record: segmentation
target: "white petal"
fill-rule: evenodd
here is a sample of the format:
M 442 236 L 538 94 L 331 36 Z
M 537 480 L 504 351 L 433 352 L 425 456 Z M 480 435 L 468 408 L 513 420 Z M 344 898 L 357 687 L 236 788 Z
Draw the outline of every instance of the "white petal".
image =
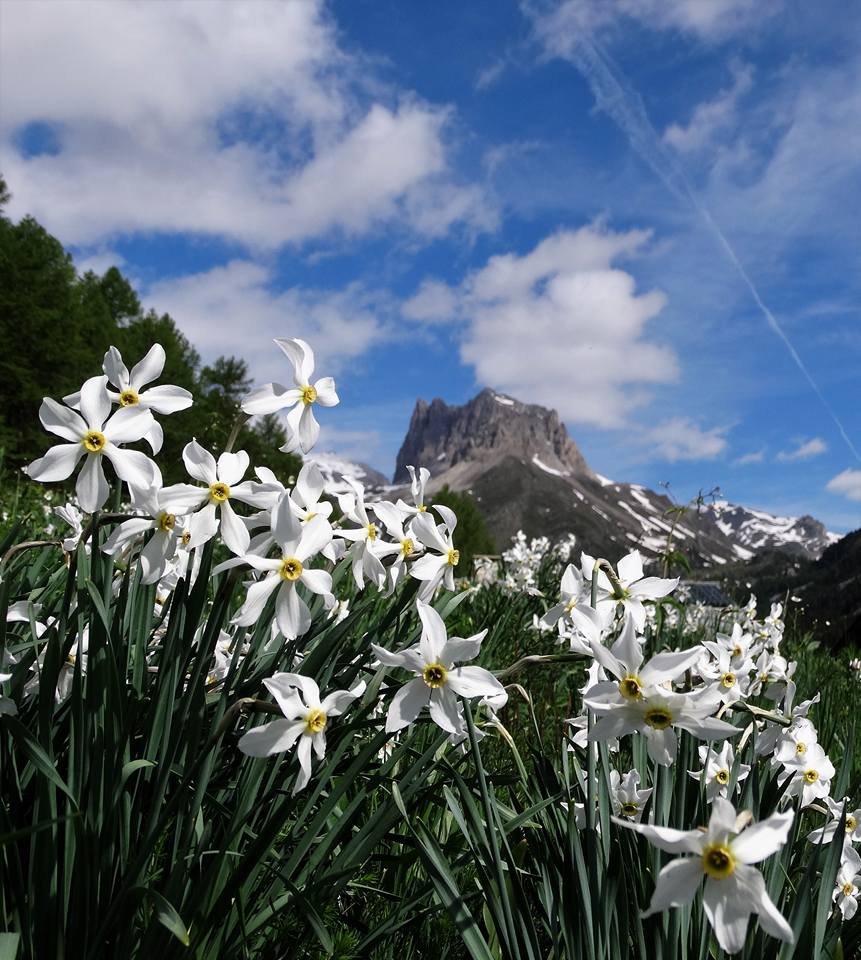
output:
M 192 406 L 193 400 L 192 394 L 187 390 L 175 385 L 160 385 L 145 391 L 140 395 L 140 403 L 162 415 L 169 415 L 186 409 Z
M 193 438 L 185 447 L 183 451 L 183 459 L 188 473 L 192 477 L 210 486 L 217 482 L 216 463 L 211 453 L 204 448 Z
M 178 483 L 161 489 L 159 501 L 162 506 L 170 512 L 181 514 L 188 513 L 208 500 L 208 490 L 198 486 L 182 483 Z
M 398 652 L 392 652 L 372 643 L 371 648 L 374 655 L 383 665 L 398 667 L 420 673 L 424 668 L 424 661 L 419 653 L 414 647 Z
M 253 757 L 264 757 L 288 750 L 293 746 L 297 739 L 302 733 L 305 725 L 303 721 L 292 721 L 279 719 L 250 730 L 239 739 L 238 746 L 243 753 Z
M 721 948 L 728 953 L 737 953 L 744 947 L 749 917 L 754 908 L 748 899 L 745 885 L 739 882 L 739 870 L 743 868 L 737 868 L 733 875 L 723 880 L 707 879 L 703 895 L 703 907 Z
M 311 759 L 312 737 L 304 735 L 299 740 L 297 752 L 300 765 L 300 772 L 297 776 L 294 786 L 291 792 L 294 795 L 306 786 L 310 779 L 311 775 Z
M 417 602 L 417 610 L 423 627 L 419 644 L 422 655 L 426 663 L 431 664 L 439 662 L 440 657 L 447 640 L 447 635 L 444 623 L 438 612 L 429 605 L 421 602 Z
M 307 605 L 299 595 L 294 583 L 284 582 L 276 597 L 276 619 L 279 629 L 287 640 L 291 640 L 306 633 L 311 625 L 311 616 Z
M 188 529 L 191 537 L 187 546 L 189 550 L 197 548 L 210 540 L 217 533 L 219 522 L 214 503 L 209 503 L 190 517 Z
M 26 467 L 24 472 L 32 479 L 42 482 L 65 480 L 71 475 L 80 459 L 86 452 L 82 444 L 79 442 L 67 444 L 59 444 L 48 449 L 44 455 L 31 463 Z
M 274 342 L 289 359 L 294 371 L 294 380 L 299 387 L 309 384 L 314 368 L 314 352 L 307 342 L 298 338 L 275 338 Z
M 137 441 L 141 439 L 149 432 L 154 422 L 150 411 L 139 406 L 130 406 L 118 408 L 107 421 L 102 429 L 106 439 L 115 444 L 123 444 Z
M 296 550 L 297 558 L 303 563 L 320 552 L 332 540 L 332 528 L 328 521 L 321 515 L 313 518 L 304 525 L 300 525 L 300 538 Z
M 307 454 L 315 445 L 319 437 L 320 428 L 313 414 L 313 409 L 311 404 L 307 404 L 302 411 L 298 426 L 299 441 L 303 452 Z
M 149 530 L 153 529 L 153 521 L 148 519 L 134 518 L 121 523 L 115 528 L 102 547 L 103 552 L 112 555 L 122 549 L 136 538 Z
M 461 734 L 464 730 L 464 723 L 456 697 L 449 689 L 447 686 L 432 690 L 429 699 L 429 708 L 431 719 L 445 731 L 455 734 Z
M 336 392 L 334 379 L 330 377 L 324 377 L 316 381 L 314 385 L 317 394 L 316 398 L 316 402 L 325 407 L 333 407 L 339 403 L 339 398 Z
M 732 852 L 739 861 L 746 864 L 757 863 L 774 853 L 785 843 L 795 814 L 791 810 L 784 813 L 776 813 L 764 820 L 751 825 L 732 841 Z
M 156 342 L 141 360 L 131 370 L 129 379 L 131 387 L 136 391 L 140 391 L 144 385 L 158 378 L 163 370 L 166 358 L 164 348 Z
M 149 430 L 143 437 L 149 445 L 154 455 L 159 453 L 163 445 L 163 430 L 161 426 L 157 421 L 153 420 L 152 425 Z
M 120 351 L 114 346 L 110 346 L 103 359 L 103 371 L 111 384 L 121 391 L 130 385 L 129 372 L 122 358 Z
M 321 703 L 321 707 L 327 715 L 339 715 L 343 713 L 352 702 L 363 694 L 366 686 L 364 682 L 360 681 L 355 687 L 348 691 L 345 690 L 335 691 L 327 695 Z
M 400 688 L 393 698 L 388 710 L 385 728 L 389 733 L 399 730 L 413 722 L 429 700 L 430 689 L 421 678 L 415 678 Z
M 316 569 L 304 569 L 300 576 L 300 580 L 312 593 L 323 595 L 332 593 L 332 577 L 327 571 Z
M 636 549 L 618 561 L 617 570 L 620 581 L 625 584 L 630 584 L 643 578 L 643 564 L 641 555 Z
M 142 487 L 155 483 L 161 484 L 161 477 L 156 464 L 141 451 L 122 449 L 109 442 L 103 449 L 104 456 L 110 460 L 118 477 L 128 483 Z
M 488 630 L 484 630 L 470 638 L 460 638 L 454 637 L 447 640 L 442 649 L 439 662 L 448 667 L 454 663 L 468 661 L 474 659 L 480 651 L 481 644 Z
M 271 575 L 250 585 L 244 603 L 234 618 L 233 623 L 240 626 L 248 626 L 255 624 L 260 617 L 269 597 L 276 588 L 283 582 L 279 576 Z
M 142 583 L 149 584 L 157 582 L 164 576 L 168 563 L 176 553 L 177 536 L 171 532 L 156 531 L 142 550 L 139 557 L 142 576 Z
M 285 387 L 277 383 L 268 383 L 253 391 L 242 403 L 241 407 L 244 412 L 250 415 L 264 415 L 273 413 L 296 404 L 303 397 L 300 390 Z
M 76 494 L 81 507 L 86 513 L 91 513 L 102 508 L 108 497 L 110 490 L 103 471 L 101 455 L 91 454 L 86 457 L 83 467 L 78 476 L 76 486 Z
M 678 585 L 679 581 L 678 578 L 670 579 L 664 579 L 653 577 L 649 577 L 631 585 L 629 591 L 631 596 L 643 599 L 657 599 L 665 596 L 672 592 Z
M 80 408 L 81 414 L 89 429 L 94 430 L 101 430 L 104 423 L 110 413 L 111 407 L 111 402 L 107 392 L 107 377 L 98 375 L 87 380 L 81 388 Z
M 289 672 L 278 672 L 273 677 L 263 680 L 264 684 L 273 695 L 286 716 L 290 716 L 297 702 L 296 691 L 301 691 L 306 709 L 320 707 L 320 693 L 318 685 L 311 677 L 301 674 Z
M 216 473 L 218 480 L 231 486 L 238 484 L 248 469 L 249 463 L 249 456 L 246 451 L 239 451 L 235 453 L 225 452 L 219 456 L 216 467 Z
M 664 766 L 671 766 L 675 759 L 677 748 L 677 739 L 672 727 L 664 730 L 649 729 L 645 731 L 649 756 L 657 763 Z
M 699 830 L 685 831 L 670 828 L 632 822 L 614 817 L 612 822 L 645 836 L 652 844 L 669 853 L 701 853 L 703 842 L 703 835 Z
M 86 424 L 78 413 L 66 406 L 50 398 L 44 398 L 39 411 L 39 418 L 45 429 L 70 442 L 80 442 L 88 429 Z
M 243 555 L 247 552 L 250 542 L 250 535 L 247 528 L 233 510 L 228 501 L 224 501 L 220 506 L 221 536 L 223 542 L 236 556 Z
M 496 696 L 504 692 L 504 688 L 500 681 L 485 669 L 477 666 L 462 666 L 448 672 L 447 685 L 454 693 L 466 698 Z
M 680 858 L 669 863 L 660 871 L 650 905 L 643 915 L 645 917 L 672 907 L 684 905 L 692 901 L 703 877 L 702 860 L 698 858 Z
M 655 685 L 663 681 L 675 679 L 696 663 L 704 653 L 703 647 L 697 646 L 683 651 L 671 651 L 660 653 L 651 658 L 639 674 L 642 682 L 646 686 Z

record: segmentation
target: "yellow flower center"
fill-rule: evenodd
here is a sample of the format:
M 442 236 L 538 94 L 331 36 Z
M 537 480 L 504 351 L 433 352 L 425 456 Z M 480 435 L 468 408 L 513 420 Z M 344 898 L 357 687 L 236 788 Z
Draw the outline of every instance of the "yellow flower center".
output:
M 845 827 L 846 832 L 850 833 L 854 832 L 857 826 L 857 822 L 856 818 L 852 814 L 848 814 L 846 818 Z
M 306 734 L 313 735 L 321 732 L 326 727 L 327 721 L 327 715 L 322 709 L 314 708 L 309 713 L 306 719 L 305 728 Z
M 802 741 L 796 744 L 795 751 L 797 755 L 802 755 L 806 753 L 807 747 Z
M 163 532 L 169 532 L 173 530 L 176 522 L 176 518 L 174 514 L 166 512 L 160 512 L 158 519 L 158 529 Z
M 280 577 L 286 581 L 297 581 L 303 572 L 303 565 L 298 559 L 285 557 L 282 561 L 279 572 Z
M 656 730 L 665 730 L 672 724 L 672 714 L 667 710 L 663 708 L 653 708 L 646 711 L 643 719 L 646 724 Z
M 767 682 L 769 678 L 768 673 L 763 672 L 759 676 L 760 681 L 763 683 Z
M 376 527 L 373 523 L 369 523 L 366 528 L 367 534 L 367 539 L 370 541 L 375 541 L 377 537 L 377 531 Z
M 417 506 L 417 511 L 421 513 L 426 512 L 428 508 L 423 504 Z
M 318 515 L 313 511 L 308 511 L 303 518 L 303 522 L 307 522 L 311 520 Z
M 183 546 L 187 546 L 189 544 L 191 537 L 190 531 L 187 530 L 183 532 L 181 540 Z
M 702 863 L 704 872 L 709 876 L 718 880 L 726 879 L 734 873 L 736 865 L 731 851 L 727 845 L 714 843 L 705 847 L 702 854 Z
M 302 388 L 302 401 L 306 406 L 314 403 L 317 399 L 317 391 L 313 386 L 309 385 Z
M 818 781 L 819 777 L 819 772 L 814 769 L 809 769 L 804 772 L 803 777 L 804 781 L 809 784 L 812 784 Z
M 637 815 L 639 808 L 637 803 L 629 801 L 621 804 L 620 811 L 623 816 L 631 818 Z
M 422 677 L 427 686 L 433 689 L 437 689 L 445 684 L 447 677 L 447 670 L 441 663 L 433 663 L 425 666 L 423 670 Z
M 742 654 L 742 649 L 739 645 L 735 645 L 732 651 L 732 656 L 736 658 L 740 657 Z
M 448 550 L 446 560 L 447 564 L 453 567 L 459 563 L 460 559 L 460 555 L 459 550 L 453 548 Z
M 82 444 L 88 452 L 93 454 L 101 452 L 107 442 L 103 433 L 93 430 L 86 433 L 82 440 Z
M 133 389 L 127 389 L 120 393 L 119 401 L 120 405 L 124 407 L 137 405 L 139 402 L 139 396 Z
M 210 500 L 215 503 L 220 504 L 228 500 L 230 496 L 230 487 L 226 484 L 222 482 L 216 482 L 210 486 Z
M 564 609 L 566 613 L 570 613 L 577 605 L 577 597 L 572 597 L 566 604 Z
M 730 773 L 727 769 L 723 769 L 716 772 L 714 778 L 716 781 L 722 785 L 728 784 L 730 779 Z
M 637 700 L 641 699 L 642 693 L 642 688 L 638 677 L 632 675 L 628 675 L 618 682 L 618 688 L 621 695 L 628 700 Z
M 736 681 L 736 677 L 733 673 L 729 672 L 722 676 L 721 681 L 722 685 L 726 688 L 730 688 L 735 685 Z
M 414 550 L 414 544 L 413 540 L 409 538 L 405 538 L 401 543 L 401 551 L 403 556 L 407 557 L 413 554 Z
M 842 892 L 845 897 L 849 897 L 853 895 L 854 891 L 854 886 L 851 882 L 846 882 L 842 888 Z

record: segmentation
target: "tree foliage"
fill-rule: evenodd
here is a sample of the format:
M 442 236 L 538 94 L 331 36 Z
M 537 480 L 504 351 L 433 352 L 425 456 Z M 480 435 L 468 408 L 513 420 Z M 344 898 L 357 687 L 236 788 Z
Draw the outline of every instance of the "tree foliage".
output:
M 85 379 L 101 373 L 99 360 L 111 345 L 118 347 L 130 369 L 157 342 L 163 346 L 167 357 L 161 380 L 191 390 L 196 403 L 188 410 L 163 419 L 165 483 L 184 478 L 181 449 L 191 436 L 218 455 L 233 434 L 233 449 L 246 449 L 254 466 L 270 466 L 284 476 L 295 474 L 300 465 L 297 458 L 277 452 L 287 439 L 278 417 L 268 416 L 247 424 L 238 404 L 251 385 L 246 362 L 236 357 L 220 357 L 207 366 L 171 316 L 145 309 L 132 285 L 114 265 L 101 276 L 89 271 L 79 276 L 65 247 L 31 216 L 14 223 L 1 210 L 9 195 L 5 182 L 0 177 L 0 341 L 6 347 L 0 354 L 0 461 L 6 470 L 16 470 L 45 452 L 46 438 L 37 415 L 43 396 L 58 398 L 78 390 Z

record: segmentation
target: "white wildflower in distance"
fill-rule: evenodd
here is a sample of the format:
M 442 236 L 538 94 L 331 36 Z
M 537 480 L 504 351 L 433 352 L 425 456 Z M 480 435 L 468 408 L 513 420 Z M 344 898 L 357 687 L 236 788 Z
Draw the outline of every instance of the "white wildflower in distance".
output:
M 598 586 L 599 596 L 596 604 L 600 612 L 606 609 L 613 611 L 622 606 L 626 618 L 632 618 L 638 631 L 643 632 L 646 617 L 644 601 L 655 600 L 666 596 L 674 590 L 678 584 L 678 578 L 668 579 L 644 576 L 643 563 L 640 553 L 634 550 L 619 561 L 617 567 L 619 587 L 614 587 L 604 571 L 598 572 Z M 591 583 L 594 573 L 595 559 L 583 552 L 581 559 L 581 567 L 584 578 Z
M 716 750 L 709 745 L 703 745 L 698 748 L 700 762 L 704 765 L 704 769 L 697 771 L 688 771 L 694 779 L 701 781 L 705 778 L 706 786 L 706 800 L 710 803 L 717 797 L 727 798 L 732 777 L 732 772 L 735 759 L 734 751 L 731 743 L 727 740 L 720 749 Z M 736 785 L 746 778 L 750 771 L 750 766 L 745 764 L 739 764 L 736 779 Z
M 62 549 L 67 553 L 72 553 L 76 550 L 81 538 L 83 534 L 83 522 L 84 516 L 80 510 L 72 503 L 67 503 L 62 506 L 54 508 L 54 514 L 61 519 L 72 528 L 72 534 L 62 539 Z
M 611 803 L 614 815 L 637 822 L 641 821 L 644 806 L 652 793 L 652 788 L 639 790 L 640 778 L 637 769 L 632 769 L 622 777 L 617 770 L 610 770 Z
M 858 899 L 861 893 L 861 858 L 852 848 L 839 867 L 832 896 L 835 906 L 841 913 L 843 920 L 848 921 L 854 917 L 858 908 Z
M 318 685 L 309 677 L 291 673 L 276 673 L 273 677 L 263 680 L 264 684 L 275 699 L 284 717 L 254 728 L 243 735 L 238 744 L 240 750 L 251 757 L 264 757 L 289 750 L 298 742 L 297 753 L 301 768 L 292 791 L 294 795 L 306 786 L 311 776 L 312 749 L 320 760 L 324 757 L 326 749 L 326 729 L 330 718 L 341 714 L 365 691 L 365 684 L 361 681 L 351 689 L 334 691 L 321 699 Z
M 816 843 L 829 843 L 837 831 L 842 816 L 844 805 L 846 806 L 845 833 L 847 839 L 851 842 L 861 842 L 861 807 L 854 809 L 849 809 L 849 799 L 845 797 L 843 802 L 837 802 L 830 797 L 824 797 L 824 802 L 830 814 L 830 820 L 823 826 L 812 831 L 808 835 L 807 840 Z
M 417 540 L 429 551 L 414 563 L 409 571 L 412 577 L 425 582 L 419 593 L 420 600 L 429 600 L 441 582 L 450 592 L 455 590 L 454 569 L 460 561 L 460 552 L 454 547 L 453 536 L 457 523 L 457 517 L 451 509 L 442 505 L 435 505 L 433 509 L 437 511 L 445 523 L 438 526 L 429 512 L 419 513 L 412 522 L 411 529 Z
M 89 378 L 81 389 L 80 414 L 50 398 L 44 398 L 39 415 L 44 428 L 70 442 L 51 447 L 44 455 L 24 468 L 24 472 L 33 479 L 43 482 L 61 481 L 69 478 L 82 456 L 86 459 L 76 481 L 77 500 L 87 514 L 101 509 L 108 497 L 110 489 L 103 470 L 102 458 L 107 456 L 120 480 L 143 486 L 161 479 L 155 464 L 142 452 L 122 449 L 120 445 L 143 439 L 154 423 L 151 412 L 140 407 L 123 407 L 111 415 L 111 402 L 106 389 L 106 376 Z
M 112 556 L 122 551 L 141 535 L 153 532 L 139 556 L 143 584 L 150 584 L 159 581 L 165 574 L 169 564 L 176 554 L 179 538 L 183 532 L 177 518 L 189 508 L 187 494 L 180 492 L 171 492 L 171 488 L 162 488 L 160 484 L 141 488 L 136 486 L 131 487 L 132 502 L 136 512 L 145 513 L 145 517 L 126 520 L 117 526 L 102 547 L 104 552 Z
M 686 831 L 635 823 L 613 817 L 615 823 L 644 835 L 654 845 L 667 852 L 693 855 L 671 861 L 660 871 L 650 906 L 643 917 L 692 902 L 704 876 L 703 907 L 721 948 L 730 954 L 739 952 L 745 945 L 749 916 L 755 914 L 766 933 L 788 943 L 794 942 L 793 931 L 768 895 L 763 877 L 753 865 L 772 855 L 785 843 L 794 816 L 793 812 L 779 813 L 750 826 L 750 813 L 738 814 L 729 801 L 718 797 L 714 802 L 707 830 Z
M 836 772 L 834 767 L 822 748 L 817 742 L 808 746 L 806 750 L 785 763 L 784 768 L 777 780 L 781 785 L 789 781 L 785 797 L 797 796 L 801 797 L 801 806 L 805 807 L 816 800 L 827 797 L 830 793 L 830 783 Z
M 308 562 L 319 553 L 332 538 L 332 529 L 327 520 L 320 515 L 304 524 L 293 515 L 288 497 L 285 493 L 272 512 L 272 535 L 282 555 L 271 559 L 249 554 L 244 559 L 251 566 L 266 573 L 265 578 L 250 585 L 246 600 L 234 620 L 237 625 L 248 626 L 257 622 L 269 597 L 276 591 L 275 614 L 278 627 L 286 639 L 293 639 L 307 632 L 311 624 L 310 610 L 296 588 L 300 583 L 312 592 L 331 599 L 332 577 L 327 571 L 309 568 Z
M 176 484 L 164 489 L 171 496 L 182 496 L 189 509 L 197 509 L 189 521 L 190 549 L 195 549 L 208 541 L 220 530 L 223 543 L 236 555 L 243 555 L 249 548 L 250 534 L 242 520 L 233 510 L 229 500 L 234 499 L 253 506 L 259 506 L 266 502 L 271 492 L 266 485 L 242 480 L 249 467 L 249 457 L 245 451 L 222 453 L 217 460 L 193 438 L 183 449 L 183 458 L 188 475 L 207 485 L 203 488 L 190 484 Z
M 394 733 L 413 722 L 425 706 L 429 707 L 431 719 L 449 734 L 463 734 L 464 722 L 457 697 L 472 698 L 494 698 L 496 708 L 502 705 L 505 688 L 489 671 L 477 666 L 453 666 L 457 662 L 473 659 L 479 652 L 486 630 L 469 638 L 447 637 L 446 628 L 439 614 L 428 605 L 418 600 L 417 609 L 423 625 L 419 644 L 395 654 L 372 643 L 373 653 L 382 664 L 404 668 L 415 673 L 416 677 L 402 686 L 392 700 L 387 714 L 386 730 Z
M 344 479 L 353 490 L 353 494 L 343 494 L 339 496 L 339 505 L 346 520 L 358 525 L 354 528 L 346 528 L 342 526 L 339 531 L 344 539 L 353 542 L 346 554 L 350 558 L 353 575 L 358 588 L 363 590 L 366 577 L 381 590 L 385 581 L 385 569 L 376 552 L 379 531 L 376 524 L 372 522 L 368 514 L 364 499 L 364 486 L 351 478 Z
M 320 428 L 314 416 L 312 408 L 315 403 L 325 407 L 336 406 L 339 401 L 333 378 L 325 377 L 311 383 L 315 363 L 313 350 L 304 340 L 298 339 L 275 338 L 274 342 L 285 353 L 293 368 L 294 387 L 286 387 L 278 383 L 269 383 L 251 393 L 242 404 L 243 411 L 252 415 L 273 413 L 286 408 L 292 408 L 286 420 L 289 441 L 280 449 L 284 452 L 299 452 L 307 454 L 317 442 Z
M 384 526 L 391 542 L 377 542 L 376 555 L 381 558 L 393 555 L 394 559 L 388 568 L 389 592 L 393 591 L 399 582 L 405 578 L 407 573 L 407 561 L 413 561 L 424 547 L 404 529 L 404 516 L 397 506 L 387 501 L 380 501 L 372 505 L 374 512 Z

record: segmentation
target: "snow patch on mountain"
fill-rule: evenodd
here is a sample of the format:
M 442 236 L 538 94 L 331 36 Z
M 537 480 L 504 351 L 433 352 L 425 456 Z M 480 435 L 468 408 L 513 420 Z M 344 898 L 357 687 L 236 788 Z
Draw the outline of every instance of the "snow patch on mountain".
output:
M 362 484 L 368 493 L 379 492 L 388 486 L 386 477 L 366 464 L 350 460 L 331 452 L 314 452 L 305 458 L 306 462 L 314 462 L 323 476 L 325 493 L 331 496 L 353 492 L 346 479 L 352 479 Z

